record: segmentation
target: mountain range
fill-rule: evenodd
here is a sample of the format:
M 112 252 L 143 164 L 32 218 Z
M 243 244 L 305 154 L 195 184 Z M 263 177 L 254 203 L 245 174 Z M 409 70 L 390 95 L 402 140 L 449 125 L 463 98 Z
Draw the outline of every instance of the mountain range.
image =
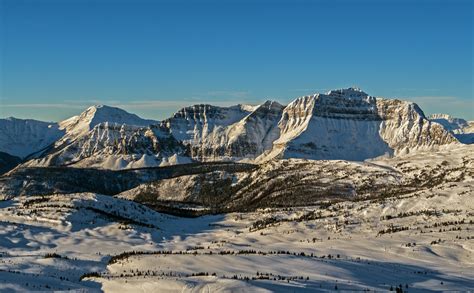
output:
M 426 116 L 416 103 L 370 96 L 359 89 L 349 88 L 297 98 L 286 106 L 270 100 L 258 105 L 238 105 L 227 107 L 193 105 L 179 110 L 172 117 L 160 121 L 148 120 L 114 107 L 94 105 L 78 115 L 57 123 L 9 118 L 0 120 L 0 283 L 0 292 L 62 291 L 101 292 L 169 291 L 174 292 L 229 291 L 264 292 L 395 291 L 399 292 L 468 291 L 473 288 L 474 166 L 473 122 L 440 114 Z
M 297 98 L 286 106 L 270 100 L 256 106 L 242 105 L 223 107 L 201 104 L 182 108 L 171 117 L 161 121 L 144 119 L 118 108 L 102 105 L 89 107 L 81 114 L 57 123 L 12 118 L 0 119 L 0 158 L 3 173 L 19 164 L 26 167 L 68 166 L 82 168 L 110 169 L 114 170 L 171 165 L 195 162 L 227 161 L 261 163 L 274 159 L 301 158 L 305 159 L 362 161 L 383 156 L 401 156 L 418 151 L 436 149 L 461 143 L 474 143 L 474 123 L 440 114 L 426 117 L 418 105 L 412 102 L 374 97 L 356 88 L 331 90 L 325 94 L 316 94 Z

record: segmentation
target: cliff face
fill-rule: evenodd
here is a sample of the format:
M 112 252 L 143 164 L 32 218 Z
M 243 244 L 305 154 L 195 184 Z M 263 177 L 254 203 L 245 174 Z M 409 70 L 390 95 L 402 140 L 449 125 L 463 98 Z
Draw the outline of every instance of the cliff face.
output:
M 427 149 L 439 146 L 458 142 L 454 136 L 442 126 L 427 119 L 422 111 L 416 104 L 408 102 L 396 100 L 389 100 L 381 99 L 377 102 L 379 110 L 379 114 L 383 120 L 380 126 L 380 133 L 382 137 L 394 151 L 395 155 L 403 154 L 422 149 Z
M 282 117 L 278 125 L 280 129 L 280 137 L 275 140 L 272 150 L 263 155 L 258 159 L 281 158 L 335 159 L 352 160 L 362 160 L 387 155 L 391 156 L 452 143 L 456 143 L 456 139 L 441 126 L 428 120 L 416 104 L 397 100 L 391 100 L 372 97 L 358 89 L 333 90 L 326 94 L 319 94 L 298 98 L 284 109 Z
M 474 144 L 474 121 L 467 121 L 460 118 L 456 118 L 446 114 L 434 114 L 429 116 L 429 119 L 434 122 L 441 124 L 444 128 L 452 132 L 455 137 L 462 143 L 467 144 Z
M 27 166 L 56 166 L 95 167 L 109 169 L 118 169 L 147 167 L 190 162 L 186 148 L 182 143 L 178 141 L 170 134 L 168 129 L 159 126 L 139 127 L 105 122 L 97 125 L 88 133 L 77 138 L 73 141 L 69 143 L 63 143 L 50 150 L 47 155 L 37 159 L 28 161 Z
M 273 141 L 276 136 L 274 132 L 276 124 L 284 107 L 275 102 L 268 101 L 261 105 L 254 107 L 239 105 L 226 108 L 207 105 L 197 105 L 181 109 L 171 118 L 163 122 L 170 130 L 173 136 L 190 147 L 190 154 L 193 159 L 202 161 L 225 160 L 238 160 L 246 158 L 254 158 L 266 149 L 270 148 Z
M 372 97 L 359 89 L 349 88 L 297 98 L 285 107 L 274 101 L 267 101 L 257 106 L 239 105 L 228 107 L 220 107 L 209 105 L 195 105 L 181 109 L 172 117 L 161 122 L 143 119 L 119 109 L 105 106 L 92 106 L 81 114 L 59 123 L 54 128 L 60 139 L 49 141 L 49 147 L 25 165 L 31 166 L 60 166 L 65 165 L 117 169 L 175 164 L 194 161 L 248 161 L 263 162 L 277 158 L 334 159 L 360 161 L 381 156 L 401 155 L 420 150 L 434 149 L 446 145 L 459 143 L 455 137 L 456 132 L 426 118 L 421 109 L 415 103 Z
M 337 159 L 360 160 L 370 157 L 391 153 L 385 142 L 379 137 L 377 128 L 381 120 L 377 112 L 375 99 L 356 89 L 330 91 L 328 94 L 319 94 L 298 98 L 287 106 L 278 125 L 281 131 L 280 137 L 275 141 L 273 150 L 269 153 L 268 157 L 323 159 Z

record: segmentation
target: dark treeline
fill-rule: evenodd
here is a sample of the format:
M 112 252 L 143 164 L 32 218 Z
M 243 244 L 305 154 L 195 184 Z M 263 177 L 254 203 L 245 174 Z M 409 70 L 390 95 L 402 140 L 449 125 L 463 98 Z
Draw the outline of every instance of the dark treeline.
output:
M 301 257 L 306 257 L 324 259 L 332 259 L 341 258 L 341 255 L 330 255 L 332 254 L 317 256 L 314 253 L 296 252 L 282 250 L 268 251 L 261 251 L 249 249 L 250 250 L 228 250 L 216 252 L 209 251 L 207 252 L 199 252 L 195 250 L 177 251 L 166 250 L 150 251 L 132 251 L 124 252 L 120 254 L 113 256 L 109 259 L 108 265 L 114 264 L 119 262 L 119 261 L 127 259 L 132 256 L 149 255 L 213 255 L 289 255 Z M 361 259 L 357 259 L 358 261 Z

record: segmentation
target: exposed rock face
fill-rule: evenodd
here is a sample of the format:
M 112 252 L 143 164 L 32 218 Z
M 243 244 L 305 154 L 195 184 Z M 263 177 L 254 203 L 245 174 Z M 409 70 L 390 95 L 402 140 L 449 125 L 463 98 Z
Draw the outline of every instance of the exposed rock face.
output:
M 220 107 L 209 105 L 195 105 L 181 109 L 172 117 L 161 122 L 144 119 L 116 108 L 104 106 L 92 106 L 81 114 L 51 126 L 51 135 L 43 134 L 44 126 L 33 135 L 46 135 L 44 142 L 34 139 L 43 149 L 49 145 L 47 150 L 30 157 L 35 159 L 28 161 L 26 166 L 59 166 L 92 167 L 112 169 L 147 167 L 196 161 L 248 161 L 263 162 L 276 158 L 292 158 L 346 160 L 360 161 L 381 156 L 401 155 L 420 150 L 428 150 L 459 142 L 454 136 L 464 134 L 450 126 L 459 122 L 454 122 L 445 127 L 426 118 L 421 109 L 415 103 L 373 97 L 356 88 L 332 90 L 326 94 L 317 94 L 298 98 L 285 107 L 274 101 L 269 101 L 257 106 L 239 105 L 228 107 Z M 0 146 L 10 143 L 8 136 Z
M 434 122 L 441 124 L 444 128 L 452 132 L 455 137 L 462 143 L 467 144 L 474 144 L 474 121 L 467 121 L 460 118 L 456 118 L 446 114 L 434 114 L 429 116 L 429 119 Z
M 181 163 L 187 163 L 191 162 L 187 156 L 187 149 L 183 144 L 171 136 L 168 129 L 160 126 L 139 127 L 105 122 L 97 125 L 88 133 L 77 138 L 70 143 L 62 143 L 57 147 L 49 151 L 47 156 L 28 162 L 26 166 L 57 166 L 94 167 L 110 169 L 117 169 L 147 167 Z
M 456 143 L 456 139 L 447 131 L 435 123 L 430 122 L 416 104 L 397 100 L 380 99 L 370 96 L 358 89 L 352 88 L 332 91 L 327 94 L 319 94 L 298 98 L 284 109 L 282 117 L 278 125 L 281 135 L 274 143 L 273 149 L 259 158 L 261 160 L 272 158 L 299 158 L 322 159 L 363 160 L 385 155 L 397 155 L 420 149 L 424 149 L 446 144 Z
M 237 160 L 245 158 L 254 158 L 266 149 L 270 148 L 275 136 L 274 129 L 281 113 L 283 106 L 275 102 L 268 101 L 263 104 L 254 108 L 241 105 L 234 106 L 226 108 L 207 105 L 196 105 L 184 108 L 179 111 L 171 118 L 163 122 L 166 126 L 170 128 L 172 135 L 185 144 L 190 146 L 192 158 L 202 161 L 223 160 Z
M 458 142 L 451 133 L 438 124 L 434 123 L 427 119 L 421 109 L 414 103 L 397 100 L 392 100 L 380 99 L 377 103 L 380 117 L 382 117 L 383 121 L 380 126 L 380 133 L 383 138 L 394 151 L 395 155 L 405 154 L 415 150 L 425 149 L 429 149 L 434 147 Z
M 251 113 L 242 120 L 230 128 L 229 133 L 230 137 L 229 144 L 237 156 L 243 158 L 254 158 L 265 151 L 272 149 L 273 141 L 278 138 L 279 134 L 278 122 L 281 116 L 284 106 L 274 101 L 267 101 L 259 106 Z M 247 148 L 243 147 L 247 145 Z
M 391 151 L 379 136 L 377 126 L 381 121 L 377 111 L 375 98 L 355 89 L 331 91 L 327 94 L 318 94 L 297 99 L 286 107 L 278 126 L 281 131 L 280 137 L 275 141 L 273 150 L 269 153 L 268 157 L 325 159 L 337 159 L 360 160 L 385 154 Z
M 160 127 L 144 127 L 146 126 L 160 123 L 156 121 L 143 119 L 134 114 L 129 113 L 121 109 L 102 105 L 89 107 L 81 114 L 55 124 L 60 134 L 45 148 L 41 154 L 32 156 L 32 160 L 26 162 L 24 166 L 59 166 L 94 167 L 112 169 L 117 169 L 152 166 L 156 166 L 170 163 L 179 163 L 182 155 L 186 152 L 184 146 L 171 137 L 166 129 L 153 132 Z M 190 162 L 187 158 L 181 162 Z
M 85 135 L 97 125 L 106 122 L 113 124 L 124 124 L 132 126 L 146 126 L 159 123 L 158 121 L 143 119 L 134 114 L 129 113 L 121 109 L 103 105 L 97 105 L 95 106 L 91 106 L 79 115 L 70 118 L 59 123 L 61 129 L 64 129 L 67 135 L 64 139 L 72 140 L 73 139 Z

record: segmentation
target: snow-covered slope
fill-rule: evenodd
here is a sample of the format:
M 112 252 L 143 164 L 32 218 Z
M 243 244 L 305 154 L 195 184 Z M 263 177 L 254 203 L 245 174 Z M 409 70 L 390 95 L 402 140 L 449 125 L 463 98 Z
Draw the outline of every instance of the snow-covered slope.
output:
M 0 152 L 4 152 L 17 157 L 24 158 L 31 154 L 38 152 L 49 146 L 61 137 L 64 133 L 64 131 L 60 130 L 57 123 L 51 123 L 28 119 L 18 119 L 10 117 L 5 119 L 0 119 Z
M 451 150 L 412 153 L 402 157 L 384 158 L 364 163 L 336 161 L 283 160 L 267 163 L 258 170 L 249 171 L 254 179 L 260 179 L 262 189 L 277 194 L 290 186 L 275 181 L 289 175 L 294 187 L 300 185 L 300 190 L 281 199 L 306 198 L 313 190 L 304 188 L 317 180 L 328 189 L 346 179 L 374 190 L 374 196 L 366 199 L 351 196 L 333 201 L 288 208 L 264 208 L 251 211 L 186 218 L 162 214 L 137 202 L 94 193 L 63 194 L 54 192 L 48 195 L 20 196 L 0 202 L 0 292 L 60 291 L 99 292 L 357 292 L 365 291 L 392 292 L 401 288 L 406 292 L 469 292 L 474 286 L 473 236 L 474 210 L 474 145 L 459 144 Z M 399 179 L 410 188 L 403 190 L 393 190 L 393 182 Z M 126 178 L 135 171 L 117 171 Z M 176 185 L 182 192 L 188 182 Z M 91 181 L 105 181 L 92 176 Z M 77 174 L 85 170 L 73 169 Z M 113 172 L 100 169 L 103 174 Z M 385 190 L 380 184 L 389 184 Z M 173 197 L 171 193 L 159 195 Z M 174 199 L 182 195 L 176 192 Z
M 192 162 L 187 156 L 187 149 L 170 134 L 168 129 L 155 125 L 147 127 L 140 127 L 123 124 L 104 122 L 94 126 L 92 130 L 75 138 L 72 142 L 63 142 L 53 149 L 45 156 L 28 162 L 23 166 L 57 166 L 92 167 L 116 170 L 121 169 L 149 167 Z
M 378 113 L 382 120 L 380 127 L 380 134 L 394 151 L 396 155 L 407 154 L 413 151 L 424 150 L 435 150 L 439 147 L 459 143 L 450 132 L 445 129 L 440 125 L 432 122 L 426 118 L 424 114 L 417 104 L 405 101 L 384 99 L 378 99 L 377 102 Z
M 170 128 L 172 135 L 190 147 L 191 151 L 191 156 L 196 159 L 204 161 L 215 160 L 236 160 L 248 157 L 253 158 L 260 153 L 264 148 L 263 144 L 267 144 L 267 135 L 266 131 L 275 123 L 271 121 L 278 119 L 278 112 L 281 111 L 282 106 L 274 102 L 267 102 L 262 105 L 255 107 L 250 107 L 246 105 L 239 105 L 228 107 L 219 107 L 208 105 L 196 105 L 184 108 L 179 111 L 171 118 L 164 121 L 165 125 Z
M 279 131 L 277 124 L 281 116 L 284 106 L 274 101 L 269 100 L 258 106 L 247 116 L 237 123 L 236 123 L 229 127 L 228 132 L 229 139 L 227 145 L 227 150 L 231 155 L 232 157 L 253 159 L 263 152 L 271 149 L 273 142 L 279 135 Z
M 85 135 L 97 125 L 106 122 L 113 124 L 124 124 L 132 126 L 146 126 L 159 123 L 158 121 L 143 119 L 134 114 L 129 113 L 119 108 L 102 105 L 95 105 L 97 106 L 92 106 L 87 109 L 78 116 L 74 116 L 59 123 L 61 129 L 64 129 L 67 134 L 68 139 L 74 138 L 80 136 Z
M 458 143 L 455 137 L 464 142 L 470 138 L 466 130 L 451 130 L 426 118 L 420 108 L 412 102 L 372 97 L 357 88 L 347 88 L 298 98 L 285 107 L 274 101 L 267 101 L 258 106 L 240 105 L 221 107 L 201 104 L 183 108 L 172 117 L 161 122 L 143 119 L 120 109 L 106 106 L 92 106 L 79 115 L 50 126 L 52 134 L 35 131 L 32 136 L 44 137 L 42 142 L 34 144 L 39 149 L 55 143 L 43 153 L 34 156 L 27 166 L 48 166 L 71 165 L 78 167 L 94 167 L 110 169 L 141 167 L 197 161 L 236 161 L 263 162 L 276 158 L 332 159 L 361 161 L 378 157 L 403 155 L 422 150 L 432 150 Z M 9 149 L 19 144 L 5 135 L 0 141 Z M 18 137 L 30 136 L 26 131 Z
M 422 111 L 416 104 L 404 101 L 383 99 L 370 96 L 358 89 L 348 88 L 299 98 L 285 107 L 275 102 L 269 101 L 252 109 L 246 109 L 240 106 L 226 108 L 207 105 L 200 105 L 184 108 L 163 123 L 171 129 L 172 135 L 191 147 L 191 155 L 194 159 L 202 161 L 219 160 L 251 160 L 264 161 L 274 158 L 290 158 L 363 160 L 386 155 L 390 156 L 404 154 L 420 150 L 436 148 L 443 145 L 454 144 L 458 141 L 441 126 L 426 119 Z
M 271 156 L 278 154 L 279 157 L 288 158 L 333 159 L 361 160 L 386 154 L 391 154 L 392 151 L 386 142 L 379 136 L 379 127 L 381 120 L 377 113 L 376 100 L 357 90 L 349 89 L 350 90 L 331 91 L 327 95 L 319 94 L 298 98 L 286 107 L 278 126 L 281 130 L 281 136 L 275 141 Z
M 427 117 L 431 120 L 438 123 L 444 126 L 447 130 L 451 130 L 451 131 L 464 128 L 469 126 L 469 122 L 461 118 L 456 118 L 451 116 L 447 114 L 432 114 Z
M 359 89 L 350 88 L 330 91 L 326 94 L 317 94 L 296 99 L 285 108 L 281 119 L 278 125 L 280 129 L 280 137 L 273 142 L 274 146 L 272 150 L 262 155 L 258 160 L 265 160 L 276 157 L 285 158 L 332 159 L 353 160 L 363 160 L 380 156 L 405 154 L 417 150 L 435 148 L 442 145 L 456 143 L 456 139 L 441 126 L 426 119 L 422 111 L 416 104 L 398 100 L 391 100 L 372 97 Z
M 467 121 L 460 118 L 456 118 L 446 114 L 433 114 L 429 116 L 430 120 L 438 123 L 442 125 L 446 129 L 452 132 L 457 139 L 461 142 L 467 144 L 474 144 L 474 121 Z
M 121 109 L 113 107 L 99 105 L 90 107 L 79 115 L 70 118 L 59 123 L 59 128 L 65 131 L 65 135 L 54 143 L 54 147 L 52 147 L 43 155 L 27 162 L 24 166 L 59 166 L 68 165 L 78 167 L 93 167 L 111 169 L 120 169 L 156 166 L 165 164 L 187 163 L 191 161 L 187 158 L 182 158 L 187 150 L 169 134 L 169 130 L 161 128 L 158 121 L 143 119 L 134 114 L 129 113 Z

